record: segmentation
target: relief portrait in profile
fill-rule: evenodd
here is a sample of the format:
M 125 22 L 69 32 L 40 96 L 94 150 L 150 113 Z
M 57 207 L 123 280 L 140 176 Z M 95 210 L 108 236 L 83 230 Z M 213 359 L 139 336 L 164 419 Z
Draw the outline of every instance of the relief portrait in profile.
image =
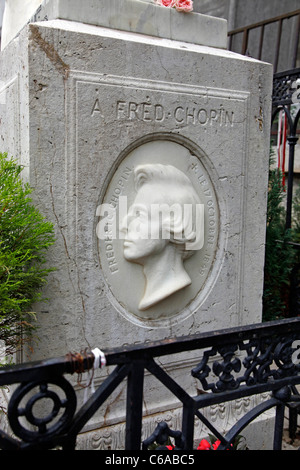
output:
M 134 169 L 134 180 L 136 193 L 135 198 L 122 223 L 121 229 L 124 234 L 123 254 L 126 261 L 142 265 L 145 282 L 144 292 L 138 307 L 140 311 L 144 311 L 193 283 L 184 265 L 185 260 L 203 247 L 204 241 L 204 207 L 190 180 L 187 175 L 174 166 L 155 163 L 139 165 Z

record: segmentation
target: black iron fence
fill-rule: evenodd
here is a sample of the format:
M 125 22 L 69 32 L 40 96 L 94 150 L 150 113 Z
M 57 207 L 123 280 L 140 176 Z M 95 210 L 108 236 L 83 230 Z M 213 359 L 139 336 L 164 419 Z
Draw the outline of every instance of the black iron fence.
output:
M 60 358 L 0 369 L 0 386 L 15 386 L 7 410 L 7 418 L 12 432 L 0 432 L 0 448 L 7 450 L 42 450 L 60 447 L 64 450 L 75 449 L 77 436 L 92 417 L 102 406 L 117 387 L 126 379 L 127 384 L 126 427 L 124 438 L 124 448 L 128 450 L 146 450 L 154 444 L 161 446 L 168 437 L 173 438 L 175 449 L 188 451 L 194 449 L 194 432 L 195 420 L 200 420 L 220 442 L 218 450 L 231 449 L 236 437 L 256 418 L 267 410 L 275 409 L 274 449 L 281 449 L 284 415 L 285 410 L 292 410 L 294 418 L 298 411 L 299 395 L 294 393 L 296 385 L 300 383 L 300 318 L 224 330 L 144 344 L 139 346 L 104 351 L 106 366 L 115 366 L 83 406 L 78 407 L 75 390 L 68 377 L 95 369 L 95 352 L 69 354 Z M 182 427 L 177 430 L 170 429 L 166 423 L 160 423 L 152 435 L 142 438 L 144 377 L 146 371 L 152 375 L 182 403 Z M 259 394 L 265 394 L 269 397 L 248 412 L 224 435 L 205 417 L 204 408 Z M 192 397 L 159 363 L 158 359 L 164 356 L 176 355 L 185 351 L 193 351 L 197 365 L 190 371 L 199 384 L 201 392 Z M 45 415 L 37 415 L 36 406 L 40 400 L 46 399 L 53 404 Z
M 233 51 L 272 63 L 274 67 L 274 73 L 277 73 L 281 58 L 285 64 L 284 69 L 288 68 L 293 69 L 297 67 L 297 62 L 299 54 L 300 15 L 300 9 L 246 26 L 233 30 L 228 33 L 229 37 L 229 49 Z M 290 50 L 287 55 L 287 48 Z
M 295 158 L 297 145 L 299 141 L 300 101 L 300 67 L 287 71 L 275 74 L 273 81 L 273 92 L 272 101 L 273 105 L 272 124 L 272 135 L 273 145 L 276 149 L 277 155 L 277 164 L 282 172 L 284 181 L 283 182 L 286 192 L 286 218 L 285 223 L 286 231 L 295 228 L 295 219 L 293 223 L 293 200 L 295 188 Z M 300 284 L 299 243 L 290 243 L 294 246 L 295 252 L 295 263 L 291 270 L 290 276 L 289 313 L 290 316 L 300 316 Z M 300 221 L 296 221 L 297 227 Z
M 284 156 L 286 152 L 286 146 L 288 146 L 287 158 L 288 164 L 288 172 L 286 210 L 286 229 L 291 228 L 292 222 L 292 207 L 294 184 L 295 149 L 299 138 L 298 127 L 300 116 L 300 68 L 280 73 L 274 75 L 273 86 L 273 105 L 272 128 L 276 120 L 276 128 L 274 133 L 278 143 L 278 152 L 282 146 L 282 158 L 280 162 L 280 155 L 277 163 L 285 173 L 285 160 Z

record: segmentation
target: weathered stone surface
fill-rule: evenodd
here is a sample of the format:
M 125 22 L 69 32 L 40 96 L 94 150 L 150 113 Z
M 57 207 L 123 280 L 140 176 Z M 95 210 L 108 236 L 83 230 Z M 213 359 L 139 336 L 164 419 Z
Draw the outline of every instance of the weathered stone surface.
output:
M 261 318 L 271 104 L 272 70 L 269 65 L 219 49 L 185 42 L 57 19 L 27 25 L 18 37 L 1 53 L 0 150 L 12 154 L 25 164 L 29 182 L 35 188 L 34 199 L 45 216 L 55 224 L 57 241 L 50 253 L 49 264 L 58 268 L 51 276 L 46 291 L 49 303 L 37 307 L 40 340 L 31 359 L 38 359 L 96 347 L 103 349 L 259 322 Z M 204 246 L 182 264 L 192 282 L 154 305 L 141 307 L 146 278 L 142 264 L 131 262 L 124 249 L 124 240 L 99 240 L 99 208 L 104 202 L 120 209 L 120 196 L 128 196 L 128 209 L 138 194 L 133 182 L 136 165 L 172 165 L 186 175 L 204 206 L 205 214 Z M 195 383 L 188 373 L 196 361 L 191 354 L 161 361 L 190 393 L 196 393 Z M 145 404 L 148 415 L 156 412 L 158 403 L 165 409 L 174 409 L 174 400 L 147 377 Z M 122 422 L 124 400 L 121 392 L 113 396 L 114 407 L 107 406 L 102 415 L 93 418 L 90 428 Z
M 164 38 L 174 39 L 214 47 L 227 48 L 227 21 L 222 19 L 194 13 L 187 14 L 183 13 L 179 14 L 175 10 L 155 5 L 151 0 L 87 0 L 83 2 L 79 0 L 46 0 L 42 2 L 35 0 L 20 1 L 20 5 L 14 5 L 17 0 L 11 0 L 10 14 L 5 18 L 2 45 L 2 49 L 19 33 L 21 26 L 26 24 L 31 16 L 31 21 L 39 21 L 60 19 L 89 24 L 120 30 Z
M 271 71 L 268 65 L 224 51 L 96 27 L 56 20 L 28 25 L 17 40 L 2 53 L 3 105 L 2 103 L 1 149 L 14 154 L 28 164 L 29 178 L 35 189 L 35 197 L 43 211 L 56 225 L 57 241 L 50 260 L 58 269 L 51 279 L 48 289 L 50 304 L 39 307 L 40 337 L 39 356 L 56 355 L 88 345 L 106 347 L 256 322 L 261 319 L 261 306 L 267 182 Z M 126 308 L 126 295 L 134 303 L 141 298 L 144 280 L 141 266 L 128 263 L 115 242 L 105 251 L 95 233 L 99 219 L 96 213 L 99 204 L 106 201 L 117 201 L 122 192 L 126 195 L 133 183 L 133 159 L 146 163 L 145 150 L 150 148 L 149 160 L 154 160 L 155 147 L 169 147 L 162 160 L 168 163 L 178 161 L 202 196 L 208 214 L 205 247 L 186 264 L 193 281 L 191 286 L 169 298 L 160 322 L 158 306 L 154 316 L 144 319 L 138 316 L 136 310 Z M 177 157 L 171 155 L 175 148 L 180 150 Z M 21 57 L 10 66 L 11 57 Z M 20 101 L 22 113 L 16 108 Z

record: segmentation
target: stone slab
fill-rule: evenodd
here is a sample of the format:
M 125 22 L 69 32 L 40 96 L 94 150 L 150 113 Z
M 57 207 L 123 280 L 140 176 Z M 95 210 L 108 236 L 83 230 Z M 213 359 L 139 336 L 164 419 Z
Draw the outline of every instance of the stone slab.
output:
M 120 30 L 164 38 L 172 39 L 219 48 L 227 48 L 227 21 L 198 13 L 180 13 L 175 10 L 155 5 L 154 2 L 142 0 L 84 0 L 44 0 L 29 21 L 38 21 L 60 19 L 95 25 Z M 17 21 L 11 18 L 9 24 L 4 24 L 4 42 L 2 49 L 20 30 L 20 19 Z M 29 19 L 24 16 L 24 25 Z
M 96 347 L 104 349 L 261 322 L 271 106 L 272 66 L 221 49 L 64 20 L 52 20 L 30 24 L 23 29 L 18 38 L 10 43 L 1 54 L 0 150 L 8 152 L 25 164 L 28 181 L 34 189 L 34 200 L 44 215 L 55 224 L 57 244 L 49 251 L 49 264 L 58 270 L 50 276 L 45 292 L 49 300 L 48 304 L 36 306 L 39 341 L 29 359 L 41 359 Z M 122 239 L 99 239 L 100 206 L 105 203 L 120 211 L 120 196 L 127 196 L 131 205 L 137 196 L 134 181 L 135 168 L 149 164 L 175 167 L 189 179 L 204 207 L 205 219 L 204 246 L 183 264 L 191 280 L 189 285 L 145 310 L 140 308 L 145 282 L 144 266 L 128 261 Z M 197 393 L 190 371 L 197 360 L 192 353 L 164 359 L 160 362 L 192 394 Z M 177 407 L 175 401 L 147 376 L 146 381 L 145 409 L 150 416 L 161 407 L 171 410 Z M 114 408 L 108 402 L 102 416 L 93 418 L 93 430 L 104 424 L 117 424 L 123 421 L 125 385 L 114 397 Z M 101 382 L 109 372 L 109 368 L 96 380 Z

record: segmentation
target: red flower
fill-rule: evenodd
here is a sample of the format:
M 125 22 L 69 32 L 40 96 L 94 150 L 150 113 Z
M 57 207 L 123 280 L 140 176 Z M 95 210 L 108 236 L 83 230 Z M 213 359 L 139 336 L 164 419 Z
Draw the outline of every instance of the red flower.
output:
M 173 450 L 174 448 L 174 446 L 172 445 L 168 445 L 165 447 L 169 450 Z
M 219 439 L 215 440 L 211 445 L 206 439 L 203 439 L 200 443 L 197 449 L 198 450 L 217 450 L 221 442 Z M 230 444 L 230 446 L 233 450 L 233 444 Z M 229 450 L 228 448 L 227 450 Z
M 211 450 L 211 447 L 209 442 L 205 439 L 202 439 L 197 449 L 198 450 Z
M 176 2 L 175 7 L 177 11 L 190 12 L 194 11 L 193 10 L 193 1 L 191 0 L 176 0 Z
M 216 450 L 217 450 L 217 449 L 219 446 L 221 442 L 220 440 L 216 440 L 213 444 L 213 449 Z
M 177 0 L 154 0 L 156 4 L 167 7 L 174 7 L 175 5 L 175 1 Z
M 154 2 L 158 5 L 167 7 L 172 8 L 176 8 L 177 11 L 190 12 L 194 11 L 193 10 L 193 0 L 154 0 Z

